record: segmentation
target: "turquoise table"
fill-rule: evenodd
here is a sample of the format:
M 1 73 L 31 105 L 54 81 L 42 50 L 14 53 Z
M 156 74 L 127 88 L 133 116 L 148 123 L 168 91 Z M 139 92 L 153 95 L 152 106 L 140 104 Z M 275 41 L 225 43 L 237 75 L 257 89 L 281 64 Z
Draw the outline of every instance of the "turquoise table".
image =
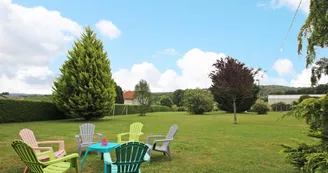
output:
M 86 160 L 86 157 L 89 151 L 92 151 L 101 152 L 101 158 L 103 158 L 103 153 L 108 153 L 112 150 L 121 145 L 117 143 L 108 142 L 107 146 L 102 146 L 102 143 L 97 143 L 89 146 L 86 151 L 83 158 L 81 165 L 81 168 L 83 168 L 85 160 Z

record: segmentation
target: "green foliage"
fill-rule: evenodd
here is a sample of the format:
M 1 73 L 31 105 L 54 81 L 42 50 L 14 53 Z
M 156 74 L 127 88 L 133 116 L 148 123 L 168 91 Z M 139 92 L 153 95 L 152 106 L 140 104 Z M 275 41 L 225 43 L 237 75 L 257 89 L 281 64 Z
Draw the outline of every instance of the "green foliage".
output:
M 309 129 L 308 136 L 319 139 L 319 142 L 311 145 L 304 143 L 299 143 L 299 146 L 295 149 L 287 145 L 281 145 L 285 148 L 283 151 L 286 155 L 287 162 L 291 164 L 297 168 L 301 172 L 306 173 L 323 172 L 327 172 L 328 164 L 328 95 L 321 98 L 309 98 L 305 99 L 300 103 L 293 106 L 291 111 L 284 116 L 293 116 L 299 119 L 305 119 L 305 122 L 309 125 Z
M 267 113 L 269 110 L 269 108 L 267 104 L 265 103 L 256 103 L 252 106 L 252 110 L 258 114 L 267 114 Z
M 126 113 L 129 114 L 139 114 L 140 112 L 139 105 L 129 105 L 119 104 L 115 104 L 115 110 L 114 115 L 125 115 Z M 151 105 L 147 112 L 168 112 L 172 111 L 172 109 L 168 107 L 164 106 L 156 105 Z
M 270 95 L 284 95 L 286 93 L 282 90 L 276 90 L 278 91 L 271 92 Z
M 146 115 L 147 110 L 151 109 L 150 108 L 152 96 L 148 83 L 144 80 L 140 80 L 138 83 L 135 87 L 135 98 L 136 102 L 140 105 L 139 108 L 140 115 L 142 116 Z
M 11 99 L 0 99 L 0 123 L 17 122 L 38 121 L 51 120 L 62 119 L 66 118 L 66 117 L 63 112 L 60 111 L 56 106 L 56 105 L 50 102 L 38 101 L 15 100 Z
M 236 102 L 236 112 L 240 113 L 243 112 L 250 110 L 250 109 L 255 103 L 258 98 L 259 88 L 258 86 L 254 84 L 253 87 L 252 93 L 253 93 L 250 97 L 246 97 L 240 96 L 242 97 L 237 97 Z M 214 95 L 215 100 L 218 104 L 219 109 L 230 113 L 234 112 L 233 109 L 233 105 L 231 101 L 226 101 L 229 100 L 229 97 L 223 93 L 220 95 Z
M 115 84 L 115 88 L 116 94 L 115 103 L 120 104 L 124 104 L 124 99 L 123 92 L 122 88 L 115 83 L 113 84 Z
M 172 99 L 166 96 L 162 96 L 159 102 L 160 102 L 160 105 L 170 107 L 171 108 L 173 104 L 172 100 L 170 100 Z
M 188 110 L 189 113 L 194 114 L 203 114 L 204 112 L 208 112 L 212 110 L 214 101 L 213 102 L 213 97 L 210 91 L 201 89 L 186 89 L 184 93 L 184 101 L 185 106 Z
M 172 108 L 166 106 L 158 105 L 151 105 L 150 113 L 151 112 L 169 112 L 173 111 Z
M 186 111 L 187 109 L 183 106 L 179 106 L 181 107 L 178 107 L 177 111 L 182 112 Z
M 306 67 L 307 67 L 313 63 L 316 57 L 316 47 L 326 48 L 328 45 L 328 12 L 327 14 L 328 9 L 328 5 L 327 0 L 311 0 L 310 3 L 310 11 L 304 24 L 301 28 L 298 37 L 298 53 L 302 55 L 303 45 L 303 39 L 307 39 L 306 63 Z
M 155 104 L 160 104 L 159 102 L 162 96 L 168 97 L 172 99 L 173 97 L 173 92 L 155 92 L 157 93 L 152 93 L 152 103 Z
M 307 95 L 303 95 L 299 98 L 298 102 L 301 103 L 304 99 L 308 98 L 311 98 L 311 96 L 310 96 L 306 94 Z
M 177 111 L 178 110 L 178 106 L 174 104 L 175 105 L 171 105 L 173 106 L 171 107 L 173 111 Z
M 101 40 L 97 39 L 95 33 L 88 27 L 86 27 L 86 31 L 82 34 L 81 38 L 74 43 L 72 50 L 68 51 L 68 58 L 65 62 L 60 70 L 62 75 L 54 82 L 53 90 L 54 88 L 53 97 L 54 102 L 58 107 L 58 108 L 66 113 L 69 117 L 82 117 L 87 120 L 102 118 L 110 113 L 115 102 L 116 93 L 114 83 L 111 72 L 110 63 L 106 52 L 104 52 Z
M 291 109 L 291 105 L 289 104 L 287 104 L 283 102 L 277 102 L 279 103 L 275 103 L 271 105 L 272 112 L 273 111 L 289 111 Z
M 311 82 L 312 86 L 317 85 L 319 80 L 321 79 L 322 74 L 327 75 L 328 75 L 328 58 L 322 58 L 314 64 L 317 65 L 312 67 Z M 327 88 L 325 92 L 325 94 L 328 90 Z M 328 85 L 326 85 L 327 87 L 328 88 Z
M 173 92 L 173 100 L 172 98 L 173 103 L 177 105 L 178 107 L 183 106 L 183 98 L 184 90 L 180 89 L 176 90 Z
M 47 101 L 52 102 L 53 98 L 52 100 L 52 95 L 27 95 L 29 96 L 24 96 L 24 100 L 39 101 Z

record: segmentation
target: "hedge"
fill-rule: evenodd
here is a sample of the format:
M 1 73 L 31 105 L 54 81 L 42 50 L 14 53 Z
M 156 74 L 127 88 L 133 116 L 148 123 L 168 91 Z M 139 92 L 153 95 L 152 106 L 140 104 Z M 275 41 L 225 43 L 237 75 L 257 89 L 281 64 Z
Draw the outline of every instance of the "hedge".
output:
M 119 104 L 115 104 L 115 110 L 114 115 L 125 115 L 126 113 L 126 108 L 127 110 L 127 114 L 137 114 L 139 113 L 138 109 L 138 105 L 129 105 Z M 151 105 L 150 111 L 149 109 L 148 112 L 166 112 L 173 111 L 172 108 L 166 107 L 167 106 L 155 105 Z
M 53 103 L 44 101 L 32 101 L 22 100 L 4 99 L 0 99 L 0 123 L 15 122 L 39 121 L 48 120 L 53 120 L 62 119 L 66 118 L 66 117 L 63 112 L 59 111 L 57 107 Z

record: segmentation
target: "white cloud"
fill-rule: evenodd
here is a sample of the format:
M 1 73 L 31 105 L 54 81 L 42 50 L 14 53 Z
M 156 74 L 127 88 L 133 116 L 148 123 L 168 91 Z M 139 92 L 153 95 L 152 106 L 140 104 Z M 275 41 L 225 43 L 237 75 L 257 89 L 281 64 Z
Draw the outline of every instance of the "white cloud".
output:
M 278 73 L 281 76 L 286 75 L 290 75 L 294 74 L 293 69 L 293 63 L 288 59 L 279 59 L 274 62 L 273 69 L 275 69 Z
M 121 34 L 121 31 L 110 21 L 105 20 L 101 20 L 96 23 L 96 27 L 99 31 L 102 34 L 110 38 L 110 39 L 114 39 L 118 38 Z
M 0 92 L 6 91 L 13 92 L 36 93 L 51 93 L 51 86 L 54 75 L 48 68 L 49 63 L 56 57 L 66 52 L 68 44 L 73 39 L 81 34 L 82 28 L 79 24 L 69 19 L 64 17 L 57 11 L 50 11 L 40 6 L 29 8 L 20 5 L 14 4 L 9 0 L 0 0 L 0 37 L 2 41 L 0 43 Z
M 274 78 L 270 77 L 265 73 L 262 71 L 261 71 L 255 76 L 255 80 L 259 80 L 260 81 L 260 85 L 281 85 L 288 86 L 289 84 L 290 83 L 283 78 Z
M 296 10 L 300 2 L 300 0 L 271 0 L 270 2 L 270 6 L 275 9 L 278 8 L 286 7 L 294 11 Z M 309 13 L 310 0 L 303 0 L 301 5 L 300 8 L 301 11 L 307 14 Z
M 218 54 L 214 52 L 204 52 L 199 49 L 195 48 L 186 53 L 182 58 L 177 61 L 177 66 L 181 69 L 182 73 L 181 75 L 170 69 L 162 73 L 152 64 L 147 62 L 143 62 L 142 64 L 138 64 L 134 65 L 131 69 L 121 69 L 113 74 L 115 80 L 123 89 L 128 90 L 133 90 L 136 83 L 141 79 L 146 80 L 149 84 L 153 92 L 157 92 L 172 91 L 179 88 L 183 89 L 190 88 L 197 88 L 195 87 L 204 88 L 211 86 L 211 81 L 208 75 L 213 69 L 212 65 L 218 59 L 225 57 L 224 54 L 220 53 Z
M 307 68 L 309 69 L 304 69 L 301 73 L 297 75 L 296 79 L 292 79 L 290 83 L 291 86 L 296 87 L 311 87 L 311 68 Z M 324 75 L 324 77 L 323 75 L 318 83 L 321 84 L 327 84 L 328 82 L 328 76 Z

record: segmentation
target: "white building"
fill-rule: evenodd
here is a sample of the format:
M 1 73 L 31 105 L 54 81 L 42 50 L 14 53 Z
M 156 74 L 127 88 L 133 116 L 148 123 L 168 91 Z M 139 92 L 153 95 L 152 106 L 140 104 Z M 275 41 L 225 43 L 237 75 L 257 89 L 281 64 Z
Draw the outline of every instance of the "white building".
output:
M 304 95 L 304 94 L 300 95 L 269 95 L 268 98 L 268 104 L 271 105 L 275 103 L 282 102 L 286 103 L 287 104 L 292 104 L 294 100 L 295 101 L 298 101 L 301 96 Z M 324 94 L 308 94 L 309 96 L 314 97 L 322 97 L 326 95 Z

